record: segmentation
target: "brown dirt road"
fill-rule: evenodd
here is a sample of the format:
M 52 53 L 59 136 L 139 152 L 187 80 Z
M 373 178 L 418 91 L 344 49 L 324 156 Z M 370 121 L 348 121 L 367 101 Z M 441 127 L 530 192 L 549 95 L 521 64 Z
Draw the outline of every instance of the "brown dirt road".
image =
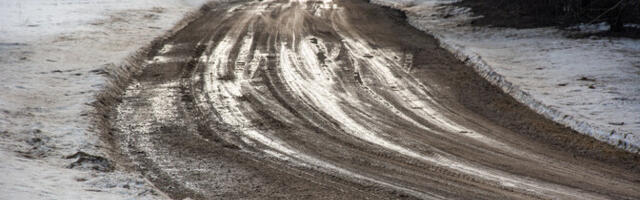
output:
M 112 118 L 114 144 L 120 152 L 121 164 L 140 171 L 159 188 L 174 198 L 217 199 L 559 199 L 640 199 L 640 158 L 571 131 L 537 115 L 494 87 L 439 46 L 436 40 L 406 24 L 402 13 L 358 0 L 327 0 L 321 1 L 269 0 L 217 4 L 200 17 L 153 49 L 148 56 L 143 72 L 126 88 Z

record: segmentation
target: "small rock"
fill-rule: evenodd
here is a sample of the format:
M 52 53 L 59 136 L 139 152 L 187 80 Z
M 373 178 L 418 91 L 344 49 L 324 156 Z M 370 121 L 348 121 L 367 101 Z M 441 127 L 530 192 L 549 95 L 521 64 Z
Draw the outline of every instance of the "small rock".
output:
M 28 140 L 27 141 L 28 144 L 34 146 L 38 145 L 42 145 L 43 142 L 42 139 L 35 137 L 37 138 L 32 138 Z
M 595 82 L 596 80 L 592 78 L 584 77 L 584 76 L 576 80 L 582 81 L 586 81 Z
M 93 155 L 80 151 L 70 156 L 66 156 L 65 159 L 76 159 L 76 161 L 70 164 L 68 168 L 74 169 L 72 168 L 90 169 L 98 171 L 107 172 L 112 171 L 114 168 L 113 164 L 107 159 L 103 157 Z

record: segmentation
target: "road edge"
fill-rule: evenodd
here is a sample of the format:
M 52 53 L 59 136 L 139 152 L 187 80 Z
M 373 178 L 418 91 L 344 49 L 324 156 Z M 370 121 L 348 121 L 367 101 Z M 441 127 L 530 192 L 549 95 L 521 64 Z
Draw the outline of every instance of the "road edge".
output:
M 94 97 L 94 101 L 89 104 L 94 108 L 89 115 L 91 126 L 98 135 L 101 141 L 108 145 L 102 148 L 108 159 L 112 160 L 116 170 L 132 172 L 136 171 L 129 166 L 130 160 L 120 152 L 118 145 L 113 137 L 113 132 L 112 122 L 116 106 L 121 100 L 122 95 L 126 88 L 133 80 L 136 75 L 142 72 L 145 63 L 150 53 L 166 40 L 200 17 L 217 2 L 210 1 L 191 11 L 186 12 L 178 22 L 170 29 L 163 34 L 154 38 L 151 42 L 143 46 L 127 57 L 120 64 L 105 68 L 105 85 Z M 169 195 L 164 192 L 154 185 L 153 182 L 142 176 L 146 183 L 152 187 L 158 195 L 166 199 L 172 199 Z

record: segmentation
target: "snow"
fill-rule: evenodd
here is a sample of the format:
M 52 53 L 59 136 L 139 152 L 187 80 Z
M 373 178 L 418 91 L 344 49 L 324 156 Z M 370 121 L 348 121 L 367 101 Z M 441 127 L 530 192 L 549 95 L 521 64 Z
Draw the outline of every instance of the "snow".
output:
M 61 169 L 45 161 L 17 157 L 6 151 L 0 151 L 0 157 L 2 160 L 2 165 L 0 165 L 0 173 L 4 175 L 0 183 L 0 199 L 152 199 L 150 195 L 154 192 L 148 187 L 144 179 L 119 172 L 106 174 L 97 174 L 93 172 L 73 170 L 74 169 Z
M 608 23 L 604 22 L 596 24 L 580 24 L 570 27 L 567 28 L 570 30 L 574 30 L 579 31 L 585 33 L 595 33 L 607 31 L 610 29 L 610 25 Z
M 585 134 L 632 152 L 638 152 L 640 148 L 640 40 L 621 38 L 606 38 L 570 39 L 565 36 L 567 32 L 552 28 L 522 29 L 471 27 L 467 24 L 473 18 L 468 8 L 457 8 L 446 4 L 456 2 L 449 0 L 375 0 L 371 2 L 398 8 L 407 12 L 409 24 L 433 35 L 440 40 L 442 46 L 473 67 L 482 76 L 537 112 L 559 123 Z M 580 25 L 575 28 L 583 32 L 599 31 L 608 27 L 605 23 L 595 25 Z
M 95 100 L 95 95 L 103 89 L 107 82 L 103 74 L 106 67 L 121 66 L 127 57 L 170 29 L 189 12 L 196 10 L 206 0 L 2 0 L 0 4 L 0 65 L 3 70 L 0 74 L 0 168 L 0 199 L 148 199 L 165 198 L 155 190 L 153 186 L 138 175 L 123 171 L 105 172 L 67 167 L 76 160 L 62 158 L 81 151 L 98 156 L 107 157 L 106 146 L 99 139 L 99 134 L 92 125 L 90 117 L 94 108 L 89 105 Z

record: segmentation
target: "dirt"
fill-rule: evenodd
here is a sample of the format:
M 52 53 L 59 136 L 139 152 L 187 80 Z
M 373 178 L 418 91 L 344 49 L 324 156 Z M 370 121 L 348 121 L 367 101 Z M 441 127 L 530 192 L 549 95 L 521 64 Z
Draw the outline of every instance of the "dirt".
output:
M 75 159 L 75 161 L 69 164 L 68 168 L 78 168 L 96 170 L 94 171 L 108 172 L 113 171 L 113 164 L 106 158 L 99 156 L 89 154 L 85 152 L 80 151 L 72 155 L 66 156 L 65 159 Z
M 406 23 L 401 12 L 360 1 L 282 1 L 243 1 L 206 8 L 201 16 L 170 37 L 156 43 L 145 60 L 144 68 L 125 89 L 108 120 L 112 127 L 108 132 L 117 152 L 118 164 L 141 172 L 160 189 L 173 198 L 218 199 L 606 199 L 640 199 L 639 157 L 577 133 L 545 119 L 493 86 L 442 48 L 434 38 L 415 29 Z
M 640 38 L 640 29 L 631 27 L 626 27 L 622 30 L 618 31 L 607 31 L 589 32 L 587 33 L 574 30 L 569 27 L 585 23 L 589 23 L 598 15 L 576 19 L 574 15 L 558 13 L 540 3 L 521 1 L 487 0 L 465 0 L 452 4 L 455 6 L 471 8 L 474 16 L 482 16 L 471 21 L 472 26 L 505 27 L 522 29 L 529 28 L 552 27 L 558 27 L 570 31 L 567 36 L 571 38 L 608 37 L 613 37 Z M 603 9 L 590 8 L 591 12 Z M 639 19 L 634 18 L 635 22 Z M 586 15 L 584 12 L 580 14 Z

